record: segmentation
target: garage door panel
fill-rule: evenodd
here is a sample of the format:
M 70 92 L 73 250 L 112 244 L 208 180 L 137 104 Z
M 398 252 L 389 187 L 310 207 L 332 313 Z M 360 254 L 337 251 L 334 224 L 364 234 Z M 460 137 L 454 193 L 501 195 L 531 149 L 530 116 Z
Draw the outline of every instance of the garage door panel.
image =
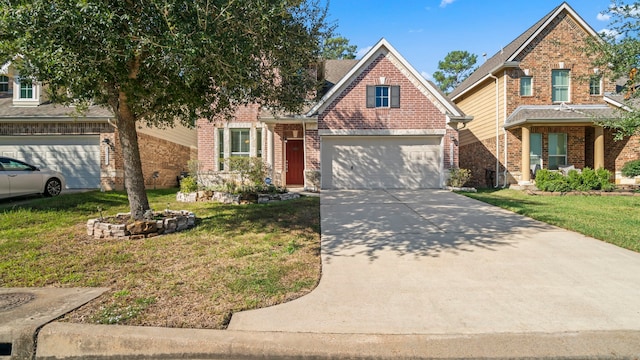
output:
M 425 137 L 342 137 L 338 138 L 323 138 L 322 157 L 322 188 L 349 189 L 365 189 L 386 188 L 391 189 L 414 188 L 437 188 L 440 184 L 440 139 Z
M 97 188 L 100 184 L 100 159 L 99 136 L 92 135 L 86 136 L 18 136 L 0 137 L 0 154 L 28 162 L 41 167 L 54 169 L 62 173 L 65 177 L 68 188 Z

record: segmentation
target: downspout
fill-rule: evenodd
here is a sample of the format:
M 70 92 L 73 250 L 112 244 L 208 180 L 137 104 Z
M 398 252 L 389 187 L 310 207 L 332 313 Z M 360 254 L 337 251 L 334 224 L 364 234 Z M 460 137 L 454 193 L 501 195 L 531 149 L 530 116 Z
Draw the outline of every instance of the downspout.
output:
M 307 190 L 306 176 L 307 172 L 307 161 L 306 140 L 306 123 L 304 118 L 302 121 L 303 135 L 302 133 L 303 139 L 303 186 L 304 190 Z
M 503 149 L 504 155 L 504 163 L 503 184 L 503 188 L 507 188 L 508 158 L 507 146 L 508 142 L 507 131 L 503 125 L 504 143 Z M 507 71 L 505 68 L 503 79 L 504 77 L 503 92 L 503 119 L 507 119 Z
M 495 179 L 495 183 L 494 188 L 497 188 L 499 179 L 498 175 L 499 173 L 499 115 L 499 79 L 491 73 L 488 75 L 495 80 L 495 103 L 496 109 L 495 107 L 496 118 L 495 123 L 496 121 L 496 162 Z

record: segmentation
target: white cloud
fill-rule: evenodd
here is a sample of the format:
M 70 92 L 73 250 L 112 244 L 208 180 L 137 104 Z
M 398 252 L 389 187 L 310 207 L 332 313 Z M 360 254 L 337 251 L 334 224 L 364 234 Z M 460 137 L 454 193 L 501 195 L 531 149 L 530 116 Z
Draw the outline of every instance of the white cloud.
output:
M 597 16 L 597 20 L 602 21 L 609 21 L 610 17 L 610 15 L 601 13 L 600 12 Z
M 372 49 L 373 46 L 367 46 L 369 47 L 362 48 L 357 51 L 356 56 L 359 59 L 363 57 L 368 51 Z
M 443 8 L 450 4 L 454 2 L 456 0 L 442 0 L 440 4 L 440 7 Z
M 423 71 L 420 74 L 426 79 L 431 80 L 432 78 L 431 74 L 427 73 L 429 72 Z

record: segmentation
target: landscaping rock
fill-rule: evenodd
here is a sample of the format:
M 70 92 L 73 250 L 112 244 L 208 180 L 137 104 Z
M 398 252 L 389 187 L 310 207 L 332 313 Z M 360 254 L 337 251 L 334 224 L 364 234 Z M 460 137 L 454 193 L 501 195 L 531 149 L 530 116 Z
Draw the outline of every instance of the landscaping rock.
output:
M 184 211 L 169 211 L 152 213 L 156 220 L 138 221 L 128 224 L 113 224 L 108 221 L 125 221 L 130 217 L 130 213 L 117 214 L 115 218 L 97 219 L 91 219 L 87 221 L 87 234 L 97 239 L 116 239 L 120 240 L 135 239 L 142 239 L 171 233 L 188 229 L 195 226 L 195 215 L 191 212 L 183 210 Z M 160 217 L 165 217 L 162 219 L 157 219 Z

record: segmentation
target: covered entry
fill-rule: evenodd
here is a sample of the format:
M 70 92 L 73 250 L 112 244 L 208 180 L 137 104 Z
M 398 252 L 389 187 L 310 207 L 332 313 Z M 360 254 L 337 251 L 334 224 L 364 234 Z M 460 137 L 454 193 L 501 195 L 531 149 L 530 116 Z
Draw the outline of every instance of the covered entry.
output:
M 441 187 L 442 157 L 441 136 L 323 136 L 321 142 L 321 153 L 322 189 L 404 189 L 437 188 Z

